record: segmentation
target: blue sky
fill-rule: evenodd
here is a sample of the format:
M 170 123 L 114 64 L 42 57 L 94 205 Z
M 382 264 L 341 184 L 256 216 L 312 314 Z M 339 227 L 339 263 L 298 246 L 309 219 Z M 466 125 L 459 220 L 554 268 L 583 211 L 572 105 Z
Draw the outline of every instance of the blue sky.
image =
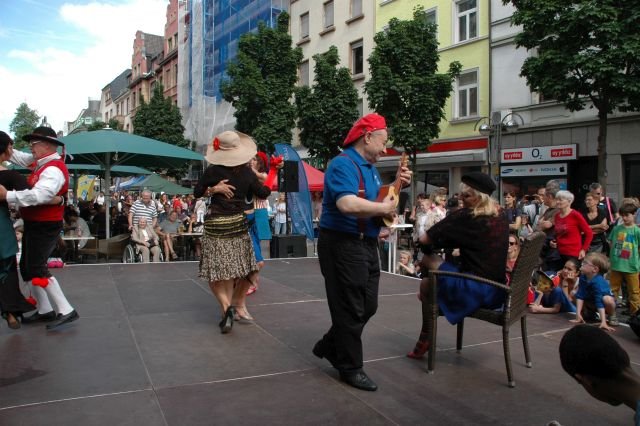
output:
M 124 70 L 130 67 L 136 30 L 163 35 L 168 0 L 0 0 L 0 91 L 2 98 L 0 105 L 0 129 L 9 133 L 9 125 L 20 103 L 25 102 L 42 116 L 47 116 L 48 121 L 55 130 L 63 130 L 64 122 L 75 120 L 82 109 L 86 108 L 88 99 L 100 99 L 101 89 Z

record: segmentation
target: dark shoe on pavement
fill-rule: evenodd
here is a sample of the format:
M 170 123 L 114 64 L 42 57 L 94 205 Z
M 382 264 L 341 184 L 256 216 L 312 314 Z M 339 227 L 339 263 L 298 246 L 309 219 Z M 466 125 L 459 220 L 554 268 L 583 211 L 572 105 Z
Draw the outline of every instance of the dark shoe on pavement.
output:
M 22 323 L 29 324 L 39 322 L 47 322 L 52 321 L 56 319 L 56 315 L 55 311 L 51 311 L 46 313 L 41 314 L 36 311 L 35 313 L 27 317 L 23 317 Z
M 220 329 L 222 334 L 226 334 L 230 332 L 232 330 L 235 312 L 235 311 L 234 307 L 230 306 L 227 310 L 222 320 L 219 324 Z
M 60 314 L 55 321 L 45 327 L 48 330 L 54 330 L 63 325 L 74 321 L 80 318 L 76 310 L 72 310 L 69 314 L 63 315 Z
M 365 391 L 377 391 L 377 385 L 362 371 L 359 372 L 349 373 L 341 372 L 340 375 L 341 380 L 351 386 Z

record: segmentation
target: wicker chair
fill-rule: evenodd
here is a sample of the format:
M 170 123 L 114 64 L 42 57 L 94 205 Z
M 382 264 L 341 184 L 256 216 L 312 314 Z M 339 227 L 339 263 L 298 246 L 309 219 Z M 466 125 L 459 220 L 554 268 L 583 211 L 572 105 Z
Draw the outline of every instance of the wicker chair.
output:
M 507 294 L 503 310 L 479 309 L 469 316 L 473 318 L 492 323 L 502 327 L 503 337 L 503 346 L 509 387 L 515 387 L 512 369 L 509 345 L 509 329 L 512 324 L 520 320 L 525 357 L 527 367 L 531 368 L 531 362 L 526 328 L 527 298 L 532 272 L 538 267 L 539 255 L 545 240 L 545 234 L 541 232 L 534 232 L 523 243 L 511 276 L 510 286 L 469 274 L 444 271 L 429 271 L 429 282 L 436 282 L 436 276 L 453 276 L 469 278 L 482 283 L 503 289 Z M 433 373 L 435 364 L 437 329 L 437 319 L 439 312 L 437 301 L 437 285 L 432 285 L 429 299 L 437 303 L 431 303 L 428 309 L 432 317 L 432 325 L 428 339 L 431 343 L 428 353 L 428 373 Z M 457 336 L 456 348 L 459 353 L 462 348 L 462 344 L 464 324 L 464 320 L 457 325 Z

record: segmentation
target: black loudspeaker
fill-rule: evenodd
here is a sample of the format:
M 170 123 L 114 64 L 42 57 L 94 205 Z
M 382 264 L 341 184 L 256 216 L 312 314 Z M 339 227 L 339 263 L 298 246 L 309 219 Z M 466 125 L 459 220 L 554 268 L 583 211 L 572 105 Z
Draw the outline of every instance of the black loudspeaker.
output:
M 298 166 L 298 161 L 285 161 L 284 166 L 279 175 L 279 192 L 299 192 Z
M 303 235 L 273 235 L 270 246 L 270 258 L 283 258 L 302 257 L 306 257 L 307 255 L 306 237 Z

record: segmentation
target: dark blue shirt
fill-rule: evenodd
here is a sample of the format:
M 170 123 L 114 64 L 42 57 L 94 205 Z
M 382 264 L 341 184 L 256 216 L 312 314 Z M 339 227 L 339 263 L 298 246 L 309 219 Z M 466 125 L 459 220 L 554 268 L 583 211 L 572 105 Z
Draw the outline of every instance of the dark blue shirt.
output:
M 612 295 L 609 283 L 605 279 L 602 275 L 598 274 L 593 277 L 592 280 L 588 280 L 585 275 L 581 275 L 579 279 L 579 284 L 578 291 L 575 298 L 594 303 L 597 309 L 604 309 L 603 297 L 607 295 Z
M 336 203 L 342 196 L 353 195 L 358 196 L 359 184 L 361 175 L 365 190 L 365 198 L 374 202 L 378 195 L 381 184 L 381 178 L 376 168 L 366 160 L 353 148 L 344 149 L 343 155 L 339 155 L 331 161 L 325 175 L 322 214 L 320 220 L 320 227 L 331 230 L 353 234 L 360 234 L 357 217 L 346 215 L 339 211 Z M 371 218 L 364 219 L 365 225 L 364 235 L 370 237 L 377 238 L 381 227 Z

